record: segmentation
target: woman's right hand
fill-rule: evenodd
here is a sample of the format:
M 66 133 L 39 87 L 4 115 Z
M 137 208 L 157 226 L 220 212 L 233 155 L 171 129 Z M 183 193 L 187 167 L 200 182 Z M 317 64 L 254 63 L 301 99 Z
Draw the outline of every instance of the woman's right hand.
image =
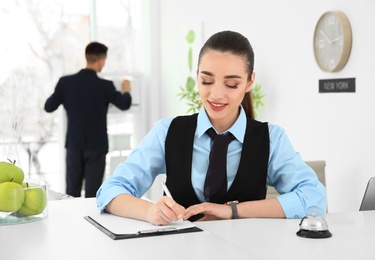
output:
M 178 221 L 176 220 L 182 219 L 185 214 L 185 208 L 177 203 L 172 199 L 166 196 L 163 196 L 163 197 L 154 203 L 150 206 L 147 212 L 147 221 L 155 225 L 166 225 L 173 221 Z

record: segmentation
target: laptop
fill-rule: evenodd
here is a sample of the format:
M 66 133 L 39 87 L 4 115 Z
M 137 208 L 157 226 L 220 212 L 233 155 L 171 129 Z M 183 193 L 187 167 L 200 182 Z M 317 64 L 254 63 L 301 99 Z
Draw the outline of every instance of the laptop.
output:
M 372 177 L 368 182 L 363 198 L 359 211 L 360 209 L 360 211 L 375 210 L 375 177 Z

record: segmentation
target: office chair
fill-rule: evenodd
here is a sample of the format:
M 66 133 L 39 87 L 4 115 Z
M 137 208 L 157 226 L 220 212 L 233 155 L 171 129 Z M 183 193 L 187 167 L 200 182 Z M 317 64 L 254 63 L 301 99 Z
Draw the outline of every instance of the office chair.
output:
M 360 207 L 359 211 L 375 210 L 375 177 L 373 177 L 369 179 Z

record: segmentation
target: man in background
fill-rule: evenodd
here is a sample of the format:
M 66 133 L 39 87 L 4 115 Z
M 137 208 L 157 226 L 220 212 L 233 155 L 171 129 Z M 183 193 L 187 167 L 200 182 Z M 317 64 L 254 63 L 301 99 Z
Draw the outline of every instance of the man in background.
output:
M 75 74 L 61 77 L 56 85 L 54 93 L 46 100 L 45 107 L 45 111 L 49 112 L 53 112 L 62 104 L 66 110 L 67 118 L 67 129 L 65 146 L 66 150 L 66 194 L 76 197 L 80 197 L 82 188 L 83 181 L 85 178 L 85 197 L 94 197 L 103 180 L 108 149 L 107 120 L 108 105 L 111 103 L 122 110 L 128 110 L 131 105 L 130 84 L 122 84 L 122 92 L 117 91 L 112 81 L 105 80 L 98 77 L 97 73 L 101 71 L 105 64 L 108 48 L 103 44 L 96 42 L 92 42 L 85 48 L 86 67 Z

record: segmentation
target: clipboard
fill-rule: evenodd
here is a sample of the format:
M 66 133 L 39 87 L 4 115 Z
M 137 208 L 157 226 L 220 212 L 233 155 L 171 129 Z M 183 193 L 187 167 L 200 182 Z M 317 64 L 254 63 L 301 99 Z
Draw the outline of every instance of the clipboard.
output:
M 107 213 L 103 213 L 95 215 L 87 216 L 83 216 L 86 220 L 105 234 L 114 240 L 137 238 L 156 236 L 163 235 L 178 234 L 204 231 L 189 221 L 177 221 L 165 226 L 157 226 L 147 222 L 128 218 L 121 217 Z

